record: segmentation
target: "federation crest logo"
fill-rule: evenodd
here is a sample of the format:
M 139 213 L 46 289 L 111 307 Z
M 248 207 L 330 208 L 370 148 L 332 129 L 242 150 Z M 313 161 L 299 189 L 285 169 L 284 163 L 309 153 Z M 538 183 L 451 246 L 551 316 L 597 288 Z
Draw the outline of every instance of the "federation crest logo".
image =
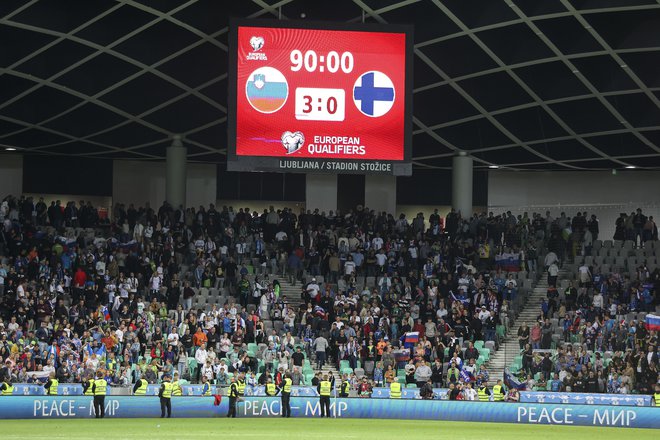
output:
M 287 80 L 283 74 L 277 69 L 270 67 L 262 67 L 253 71 L 249 76 L 246 82 L 246 96 L 251 106 L 259 112 L 268 114 L 276 112 L 283 107 L 287 100 L 289 92 Z
M 262 36 L 252 36 L 250 40 L 250 44 L 254 52 L 261 50 L 266 42 Z
M 395 88 L 390 78 L 382 72 L 376 71 L 370 71 L 361 75 L 354 84 L 353 93 L 353 99 L 356 106 L 364 115 L 371 117 L 379 117 L 385 115 L 392 107 L 395 101 Z
M 293 132 L 287 131 L 282 134 L 281 138 L 282 144 L 286 150 L 288 154 L 292 154 L 296 152 L 301 149 L 304 144 L 305 138 L 303 134 L 299 131 Z

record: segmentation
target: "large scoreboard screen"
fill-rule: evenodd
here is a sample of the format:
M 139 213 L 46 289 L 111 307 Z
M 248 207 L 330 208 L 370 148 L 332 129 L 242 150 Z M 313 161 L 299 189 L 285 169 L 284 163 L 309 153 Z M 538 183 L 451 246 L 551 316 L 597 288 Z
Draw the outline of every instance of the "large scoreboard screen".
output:
M 228 148 L 228 171 L 254 171 L 368 173 L 403 175 L 411 175 L 412 26 L 355 25 L 302 22 L 234 20 L 230 28 L 230 40 Z

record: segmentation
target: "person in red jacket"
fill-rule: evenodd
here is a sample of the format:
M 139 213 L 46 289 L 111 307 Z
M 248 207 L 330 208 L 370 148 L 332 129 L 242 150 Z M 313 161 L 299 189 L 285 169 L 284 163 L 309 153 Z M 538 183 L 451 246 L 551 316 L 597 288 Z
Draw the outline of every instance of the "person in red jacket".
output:
M 79 267 L 76 272 L 74 276 L 74 287 L 81 289 L 85 287 L 85 284 L 87 280 L 87 276 L 86 274 L 81 267 Z

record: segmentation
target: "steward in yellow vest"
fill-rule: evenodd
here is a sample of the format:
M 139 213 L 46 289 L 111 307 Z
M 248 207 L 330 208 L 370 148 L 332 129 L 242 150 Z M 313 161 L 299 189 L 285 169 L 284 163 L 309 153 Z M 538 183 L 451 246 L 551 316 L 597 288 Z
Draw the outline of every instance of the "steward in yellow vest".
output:
M 179 383 L 179 381 L 178 372 L 174 372 L 174 377 L 172 383 L 172 395 L 173 397 L 178 396 L 182 396 L 182 389 Z
M 236 403 L 239 396 L 238 386 L 237 381 L 235 376 L 232 376 L 230 385 L 228 393 L 229 397 L 229 404 L 227 416 L 228 417 L 236 418 Z
M 4 396 L 9 396 L 13 395 L 14 388 L 11 382 L 9 381 L 4 381 L 0 386 L 1 395 Z
M 320 397 L 320 411 L 321 417 L 330 417 L 330 398 L 333 386 L 334 378 L 332 378 L 332 382 L 329 380 L 328 375 L 324 375 L 322 380 L 317 387 L 318 392 Z
M 487 402 L 490 400 L 490 396 L 491 392 L 490 391 L 487 387 L 487 383 L 484 381 L 478 389 L 478 397 L 480 402 Z
M 94 379 L 92 378 L 84 378 L 82 384 L 83 390 L 83 394 L 87 396 L 94 396 L 93 391 Z
M 107 381 L 104 379 L 102 371 L 98 371 L 96 375 L 97 377 L 93 382 L 92 389 L 94 396 L 94 407 L 96 418 L 104 418 L 105 414 L 105 397 L 107 393 Z
M 167 411 L 167 417 L 170 418 L 171 416 L 171 400 L 173 389 L 173 385 L 171 379 L 169 375 L 164 375 L 162 384 L 159 391 L 159 395 L 161 407 L 161 418 L 164 418 Z
M 503 401 L 505 396 L 505 393 L 503 385 L 501 380 L 498 380 L 496 385 L 493 388 L 493 401 Z
M 283 381 L 283 385 L 281 395 L 281 399 L 282 417 L 290 417 L 291 411 L 290 400 L 290 396 L 292 388 L 292 380 L 289 373 L 287 372 Z
M 246 385 L 245 379 L 242 373 L 241 374 L 237 379 L 237 383 L 238 393 L 240 397 L 244 396 Z
M 401 393 L 402 388 L 400 383 L 398 383 L 398 378 L 395 377 L 393 381 L 390 385 L 390 398 L 395 399 L 400 399 L 401 397 L 402 391 Z
M 44 384 L 44 388 L 46 389 L 47 395 L 52 395 L 50 396 L 56 395 L 58 394 L 58 390 L 59 382 L 55 377 L 55 373 L 51 373 L 49 380 Z
M 134 395 L 137 396 L 145 396 L 147 391 L 148 383 L 145 379 L 139 379 L 134 386 L 133 391 Z
M 278 391 L 276 386 L 269 377 L 268 381 L 265 386 L 265 392 L 267 396 L 271 397 L 276 396 Z

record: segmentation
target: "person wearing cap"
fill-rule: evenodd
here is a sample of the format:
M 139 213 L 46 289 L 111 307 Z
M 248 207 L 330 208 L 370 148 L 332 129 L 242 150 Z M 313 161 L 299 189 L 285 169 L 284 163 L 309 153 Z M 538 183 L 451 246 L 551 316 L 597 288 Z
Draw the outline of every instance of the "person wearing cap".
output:
M 161 418 L 164 418 L 167 411 L 167 418 L 171 418 L 171 400 L 173 389 L 170 376 L 167 374 L 163 376 L 163 381 L 159 390 L 159 394 L 161 409 Z
M 96 374 L 96 378 L 93 382 L 92 387 L 92 391 L 94 396 L 94 400 L 93 400 L 95 416 L 97 418 L 104 418 L 105 414 L 105 398 L 107 391 L 107 382 L 104 378 L 103 373 L 100 369 Z

